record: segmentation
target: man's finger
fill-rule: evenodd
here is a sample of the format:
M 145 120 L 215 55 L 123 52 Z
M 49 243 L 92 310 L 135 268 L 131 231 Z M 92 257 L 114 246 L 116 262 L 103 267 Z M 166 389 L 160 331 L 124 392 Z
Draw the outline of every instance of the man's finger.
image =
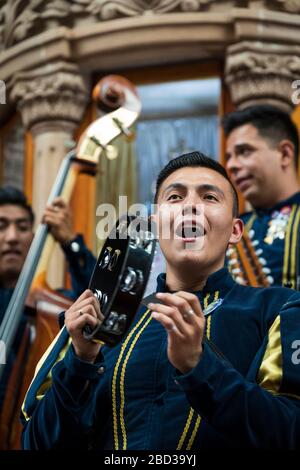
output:
M 149 309 L 156 312 L 157 313 L 165 315 L 171 319 L 180 332 L 184 335 L 188 334 L 187 324 L 184 320 L 183 316 L 177 308 L 171 307 L 161 304 L 150 304 L 152 303 L 148 304 Z
M 99 319 L 96 318 L 88 314 L 84 314 L 75 319 L 71 321 L 73 322 L 66 322 L 66 327 L 68 331 L 70 334 L 75 332 L 84 328 L 84 326 L 88 324 L 90 326 L 94 329 L 99 325 Z
M 157 293 L 156 296 L 159 300 L 161 300 L 165 303 L 170 306 L 174 306 L 179 309 L 182 315 L 187 317 L 188 315 L 192 316 L 193 313 L 199 317 L 203 317 L 203 315 L 200 304 L 196 296 L 188 297 L 189 296 L 182 295 L 181 291 L 179 295 L 177 292 L 173 294 L 167 293 Z
M 97 300 L 93 294 L 84 299 L 79 301 L 79 298 L 78 301 L 77 300 L 75 304 L 73 304 L 71 308 L 72 312 L 75 312 L 80 310 L 81 309 L 85 309 L 89 306 L 93 307 L 96 312 L 96 313 L 99 318 L 103 315 L 100 309 L 99 301 Z
M 173 321 L 173 320 L 169 318 L 165 315 L 155 311 L 156 312 L 152 312 L 152 317 L 160 323 L 166 330 L 170 336 L 182 337 L 183 336 L 176 325 Z
M 199 300 L 196 295 L 183 291 L 180 291 L 176 292 L 176 295 L 184 299 L 188 302 L 191 307 L 191 308 L 196 315 L 200 317 L 204 317 L 201 305 Z
M 90 298 L 95 298 L 93 293 L 90 289 L 86 289 L 78 298 L 74 303 L 72 306 L 78 305 L 79 302 L 85 299 Z
M 55 198 L 52 202 L 51 206 L 62 208 L 66 208 L 67 206 L 67 205 L 63 198 L 62 197 L 59 197 Z

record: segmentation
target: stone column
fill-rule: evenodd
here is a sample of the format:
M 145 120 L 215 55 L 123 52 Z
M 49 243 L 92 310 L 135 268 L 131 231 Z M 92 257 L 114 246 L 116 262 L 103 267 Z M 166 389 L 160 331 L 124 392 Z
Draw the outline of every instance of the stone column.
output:
M 58 63 L 41 68 L 18 74 L 13 81 L 10 97 L 16 103 L 21 114 L 24 126 L 32 132 L 34 145 L 33 178 L 33 209 L 35 213 L 37 223 L 40 222 L 48 197 L 58 172 L 60 164 L 72 144 L 74 133 L 82 119 L 89 96 L 89 90 L 87 82 L 80 73 L 77 66 L 67 63 Z M 63 281 L 63 256 L 59 249 L 56 249 L 50 265 L 48 280 L 52 287 L 62 286 Z
M 226 56 L 225 79 L 229 87 L 233 103 L 239 108 L 244 108 L 251 105 L 262 103 L 270 103 L 282 108 L 287 112 L 291 112 L 294 106 L 293 97 L 295 90 L 292 85 L 300 76 L 300 46 L 294 45 L 275 44 L 265 43 L 261 41 L 254 42 L 242 41 L 228 47 Z

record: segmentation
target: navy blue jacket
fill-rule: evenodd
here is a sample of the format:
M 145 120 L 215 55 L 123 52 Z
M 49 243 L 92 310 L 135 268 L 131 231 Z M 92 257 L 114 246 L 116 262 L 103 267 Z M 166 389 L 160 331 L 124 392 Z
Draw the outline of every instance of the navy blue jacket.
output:
M 131 329 L 122 343 L 114 348 L 102 347 L 96 363 L 92 364 L 80 360 L 75 354 L 67 330 L 63 329 L 38 365 L 35 378 L 29 389 L 22 408 L 22 420 L 24 424 L 23 445 L 25 449 L 71 448 L 76 449 L 130 449 L 173 450 L 223 448 L 261 448 L 292 449 L 300 447 L 300 344 L 300 295 L 289 289 L 279 288 L 257 289 L 236 284 L 224 268 L 210 276 L 203 291 L 197 293 L 203 308 L 219 297 L 224 302 L 207 317 L 206 334 L 212 343 L 205 343 L 203 354 L 197 366 L 187 374 L 180 374 L 169 361 L 167 355 L 167 334 L 163 327 L 153 319 L 146 307 L 141 307 Z M 158 277 L 158 291 L 166 290 L 164 274 Z
M 300 282 L 297 283 L 297 274 L 300 275 L 300 254 L 299 249 L 300 235 L 300 191 L 291 197 L 283 201 L 268 209 L 261 209 L 257 208 L 252 212 L 248 212 L 240 216 L 244 222 L 246 231 L 250 236 L 253 244 L 270 285 L 290 287 L 299 290 L 300 286 Z M 228 266 L 232 275 L 238 281 L 239 274 L 232 271 L 230 263 Z M 231 247 L 230 251 L 238 260 L 238 255 L 235 248 Z

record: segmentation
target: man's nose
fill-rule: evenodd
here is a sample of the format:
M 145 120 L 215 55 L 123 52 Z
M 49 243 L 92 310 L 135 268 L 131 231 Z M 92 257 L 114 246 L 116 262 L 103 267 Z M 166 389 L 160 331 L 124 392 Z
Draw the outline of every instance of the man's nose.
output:
M 235 174 L 239 169 L 240 171 L 241 165 L 239 160 L 236 156 L 232 155 L 227 161 L 225 165 L 226 169 L 229 174 Z
M 201 202 L 201 198 L 196 194 L 191 193 L 186 199 L 182 210 L 182 211 L 184 215 L 193 214 L 199 215 L 202 211 L 203 205 Z
M 7 228 L 5 232 L 5 241 L 8 242 L 12 243 L 13 242 L 17 242 L 18 240 L 18 232 L 17 228 L 15 224 L 10 224 Z

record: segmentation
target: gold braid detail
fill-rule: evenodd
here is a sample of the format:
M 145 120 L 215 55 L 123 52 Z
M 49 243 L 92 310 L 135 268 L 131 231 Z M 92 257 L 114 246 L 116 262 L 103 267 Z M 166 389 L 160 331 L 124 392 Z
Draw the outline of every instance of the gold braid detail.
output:
M 118 372 L 120 364 L 126 348 L 128 344 L 135 332 L 143 322 L 148 315 L 149 311 L 148 309 L 127 337 L 125 341 L 122 346 L 116 365 L 114 371 L 112 383 L 112 398 L 113 420 L 113 429 L 115 448 L 117 450 L 119 449 L 118 428 L 117 406 L 116 393 L 116 385 Z
M 181 450 L 190 428 L 194 414 L 194 410 L 191 406 L 189 413 L 183 432 L 181 436 L 178 444 L 176 450 Z M 193 444 L 198 430 L 201 422 L 201 417 L 198 415 L 190 438 L 187 445 L 187 450 L 190 450 Z M 211 315 L 209 315 L 207 319 L 206 328 L 206 335 L 208 339 L 210 339 L 211 323 Z M 209 304 L 208 303 L 210 295 L 211 294 L 207 294 L 204 300 L 204 308 L 207 308 Z M 219 298 L 219 291 L 216 291 L 214 295 L 214 301 Z

